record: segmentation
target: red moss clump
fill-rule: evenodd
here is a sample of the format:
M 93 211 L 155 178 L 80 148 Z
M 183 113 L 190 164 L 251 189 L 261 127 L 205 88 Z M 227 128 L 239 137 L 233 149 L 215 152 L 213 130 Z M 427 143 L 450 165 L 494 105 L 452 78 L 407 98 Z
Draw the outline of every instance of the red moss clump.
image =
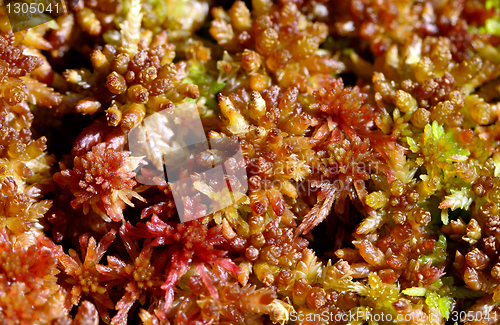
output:
M 49 239 L 40 237 L 32 245 L 28 245 L 12 242 L 6 230 L 2 229 L 0 235 L 0 321 L 10 324 L 31 324 L 38 323 L 48 324 L 53 320 L 65 316 L 66 309 L 65 307 L 66 293 L 57 283 L 57 260 L 50 246 L 45 245 Z
M 98 265 L 96 268 L 101 274 L 110 278 L 117 285 L 117 289 L 123 289 L 124 293 L 122 297 L 116 304 L 116 308 L 119 312 L 111 319 L 111 324 L 122 324 L 127 323 L 128 313 L 130 309 L 137 300 L 144 305 L 149 295 L 161 296 L 163 292 L 160 287 L 163 282 L 162 271 L 167 258 L 165 254 L 158 256 L 153 261 L 153 247 L 150 240 L 146 240 L 141 251 L 137 250 L 135 243 L 131 240 L 128 232 L 123 225 L 120 230 L 120 236 L 125 247 L 132 261 L 127 262 L 116 256 L 108 256 L 108 266 Z
M 170 262 L 166 272 L 166 280 L 162 287 L 165 292 L 165 303 L 164 310 L 168 311 L 172 304 L 174 299 L 174 289 L 181 277 L 186 273 L 193 262 L 196 264 L 199 271 L 203 272 L 205 267 L 204 263 L 211 265 L 220 265 L 228 271 L 234 274 L 239 273 L 239 269 L 233 261 L 226 257 L 227 251 L 217 248 L 229 244 L 221 234 L 222 227 L 220 226 L 209 228 L 198 220 L 188 222 L 181 224 L 165 223 L 156 216 L 154 214 L 150 222 L 146 222 L 145 224 L 139 223 L 138 228 L 134 228 L 130 223 L 126 224 L 132 238 L 154 238 L 152 246 L 169 245 L 168 251 L 171 256 Z M 210 280 L 207 276 L 202 276 L 203 281 L 211 293 L 217 295 Z
M 65 286 L 70 287 L 71 296 L 70 300 L 73 305 L 78 305 L 83 296 L 88 297 L 93 299 L 99 311 L 100 316 L 104 321 L 109 322 L 109 316 L 107 309 L 114 309 L 114 304 L 110 298 L 107 284 L 112 278 L 99 272 L 98 264 L 115 238 L 117 232 L 113 230 L 107 234 L 97 243 L 93 237 L 89 238 L 88 234 L 80 237 L 81 255 L 82 259 L 75 250 L 70 249 L 68 254 L 64 253 L 62 246 L 57 246 L 52 243 L 52 248 L 56 257 L 64 272 Z
M 105 219 L 111 218 L 114 221 L 120 221 L 123 217 L 123 210 L 126 204 L 133 206 L 130 200 L 133 197 L 140 199 L 143 198 L 131 189 L 137 184 L 133 178 L 135 175 L 134 171 L 142 160 L 139 158 L 130 157 L 130 153 L 125 151 L 117 152 L 111 148 L 107 148 L 105 142 L 93 147 L 91 151 L 80 157 L 75 157 L 73 170 L 66 169 L 54 175 L 54 179 L 60 186 L 67 186 L 76 198 L 70 202 L 73 208 L 77 209 L 83 206 L 84 213 L 88 213 L 90 208 Z

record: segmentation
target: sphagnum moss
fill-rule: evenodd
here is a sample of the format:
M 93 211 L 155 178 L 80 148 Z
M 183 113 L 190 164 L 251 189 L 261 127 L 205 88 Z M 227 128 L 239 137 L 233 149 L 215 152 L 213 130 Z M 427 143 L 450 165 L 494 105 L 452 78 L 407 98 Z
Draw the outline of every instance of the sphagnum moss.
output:
M 0 41 L 0 306 L 0 324 L 223 324 L 375 324 L 438 324 L 461 321 L 468 324 L 496 324 L 500 322 L 500 158 L 499 145 L 500 53 L 499 4 L 491 0 L 441 1 L 426 2 L 382 0 L 275 1 L 259 0 L 219 4 L 202 0 L 85 0 L 54 23 L 13 34 L 2 22 Z M 222 146 L 188 156 L 178 171 L 182 177 L 193 176 L 194 188 L 185 188 L 184 215 L 197 220 L 180 223 L 173 194 L 154 153 L 146 151 L 144 157 L 134 157 L 127 139 L 130 131 L 156 113 L 195 103 L 209 142 L 239 144 L 244 159 L 225 166 L 233 173 L 240 164 L 247 176 L 248 190 L 234 177 L 227 177 L 235 203 L 208 215 L 209 206 L 202 199 L 216 200 L 223 183 L 205 180 L 196 172 L 219 161 L 227 148 Z M 166 125 L 156 125 L 156 133 L 172 132 Z M 57 147 L 62 134 L 72 145 Z

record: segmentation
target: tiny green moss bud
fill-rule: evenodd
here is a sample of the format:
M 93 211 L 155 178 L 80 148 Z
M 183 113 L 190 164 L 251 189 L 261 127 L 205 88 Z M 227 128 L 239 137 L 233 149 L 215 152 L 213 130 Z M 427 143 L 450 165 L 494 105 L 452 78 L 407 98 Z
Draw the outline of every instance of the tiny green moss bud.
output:
M 248 31 L 252 25 L 252 21 L 250 12 L 243 1 L 236 1 L 232 6 L 229 12 L 229 14 L 232 24 L 233 28 L 238 31 Z
M 466 236 L 463 237 L 463 239 L 471 244 L 475 244 L 481 237 L 481 228 L 477 220 L 473 218 L 469 221 L 469 222 L 466 228 Z
M 434 76 L 434 65 L 429 57 L 422 57 L 419 61 L 415 68 L 415 76 L 416 80 L 420 83 L 424 82 Z
M 391 194 L 398 197 L 402 195 L 404 191 L 404 185 L 400 180 L 396 179 L 396 180 L 392 182 L 391 187 Z
M 495 122 L 497 118 L 495 111 L 490 104 L 485 102 L 483 98 L 481 98 L 477 95 L 470 95 L 465 98 L 465 107 L 470 111 L 471 117 L 475 122 L 481 125 L 487 125 L 491 124 Z
M 398 210 L 399 211 L 395 211 L 392 217 L 393 221 L 397 224 L 402 225 L 406 222 L 406 216 L 403 212 Z
M 425 210 L 421 208 L 417 208 L 413 214 L 415 222 L 417 223 L 425 226 L 426 225 L 431 221 L 431 216 L 430 212 Z
M 418 106 L 417 107 L 417 102 L 415 98 L 413 96 L 406 92 L 402 90 L 398 90 L 395 95 L 394 99 L 394 103 L 400 110 L 401 111 L 405 113 L 410 112 L 410 113 L 416 110 Z
M 219 102 L 219 106 L 223 115 L 229 120 L 229 124 L 227 128 L 231 133 L 235 134 L 246 133 L 249 127 L 248 123 L 242 115 L 238 111 L 233 104 L 229 98 L 219 93 L 218 98 Z
M 141 85 L 136 84 L 136 85 L 131 86 L 127 91 L 127 95 L 129 100 L 135 103 L 141 103 L 143 104 L 148 102 L 149 98 L 149 94 L 146 88 Z
M 427 109 L 423 108 L 418 108 L 413 114 L 410 120 L 412 124 L 416 127 L 423 129 L 430 121 L 430 113 Z
M 258 70 L 261 65 L 261 59 L 260 55 L 256 52 L 251 50 L 245 49 L 242 55 L 242 67 L 248 72 L 252 72 Z
M 272 28 L 268 28 L 261 34 L 257 37 L 256 43 L 256 47 L 259 53 L 263 55 L 268 55 L 274 51 L 278 45 L 278 40 L 279 36 L 277 32 Z
M 252 91 L 249 106 L 249 111 L 250 115 L 253 119 L 257 119 L 265 115 L 266 111 L 266 104 L 260 93 L 256 91 Z
M 494 187 L 489 193 L 489 198 L 495 203 L 500 203 L 500 187 Z
M 365 201 L 367 205 L 374 209 L 378 209 L 382 208 L 388 204 L 389 200 L 387 194 L 382 191 L 375 191 L 377 192 L 373 192 L 366 196 L 366 197 Z
M 464 106 L 465 98 L 464 94 L 460 91 L 457 90 L 450 92 L 448 96 L 449 100 L 454 107 L 455 105 L 455 109 L 460 108 Z
M 119 94 L 123 93 L 126 89 L 126 81 L 124 77 L 116 72 L 117 71 L 114 71 L 108 75 L 106 79 L 106 86 L 109 91 L 114 94 Z

